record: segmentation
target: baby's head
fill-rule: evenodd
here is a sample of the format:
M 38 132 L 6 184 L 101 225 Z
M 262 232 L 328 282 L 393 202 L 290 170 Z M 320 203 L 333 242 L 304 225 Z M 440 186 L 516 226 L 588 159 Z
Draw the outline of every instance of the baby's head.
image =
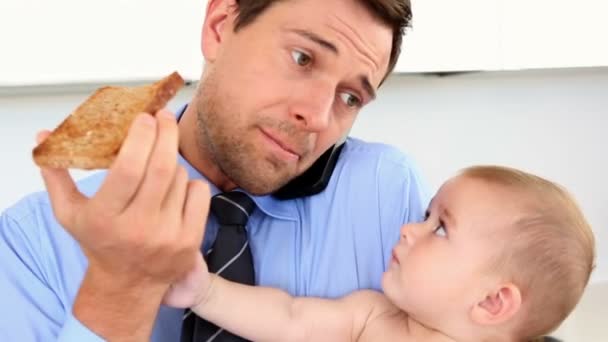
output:
M 406 225 L 402 228 L 402 237 L 393 252 L 393 259 L 383 279 L 384 292 L 393 302 L 419 321 L 453 337 L 468 340 L 500 340 L 504 338 L 523 341 L 550 332 L 564 320 L 577 304 L 589 279 L 595 257 L 594 240 L 591 229 L 573 199 L 560 187 L 542 178 L 514 169 L 491 166 L 480 166 L 466 169 L 443 185 L 432 201 L 425 222 Z

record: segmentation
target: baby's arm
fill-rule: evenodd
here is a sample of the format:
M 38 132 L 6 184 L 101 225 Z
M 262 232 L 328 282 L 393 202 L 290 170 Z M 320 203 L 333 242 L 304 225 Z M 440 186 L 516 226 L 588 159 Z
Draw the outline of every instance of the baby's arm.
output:
M 228 281 L 212 274 L 212 283 L 207 295 L 200 303 L 191 308 L 196 314 L 233 333 L 249 340 L 264 341 L 355 341 L 359 337 L 378 302 L 382 302 L 382 294 L 371 291 L 358 291 L 340 299 L 335 300 L 307 297 L 292 297 L 284 291 L 273 288 L 248 286 Z

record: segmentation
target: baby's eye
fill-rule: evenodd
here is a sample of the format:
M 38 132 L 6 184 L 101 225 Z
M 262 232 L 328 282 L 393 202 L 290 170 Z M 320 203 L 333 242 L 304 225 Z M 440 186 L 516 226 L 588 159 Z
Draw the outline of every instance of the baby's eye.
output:
M 442 237 L 446 237 L 447 235 L 447 231 L 443 224 L 444 223 L 440 223 L 440 225 L 436 227 L 434 231 L 432 232 L 436 235 Z
M 361 100 L 356 96 L 350 93 L 346 92 L 340 94 L 340 97 L 345 104 L 349 107 L 351 108 L 355 108 L 360 107 L 361 103 Z
M 303 52 L 297 50 L 293 50 L 291 54 L 294 61 L 300 66 L 305 66 L 309 65 L 312 60 L 311 56 Z

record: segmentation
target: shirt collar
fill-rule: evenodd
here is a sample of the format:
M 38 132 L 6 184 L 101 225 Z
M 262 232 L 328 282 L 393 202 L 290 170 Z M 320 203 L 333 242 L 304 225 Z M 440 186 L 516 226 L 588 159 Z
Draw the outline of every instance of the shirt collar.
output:
M 297 217 L 296 199 L 286 200 L 280 200 L 270 195 L 259 196 L 251 195 L 240 188 L 235 190 L 247 193 L 254 201 L 259 209 L 267 215 L 277 219 L 296 221 Z M 201 179 L 209 184 L 212 196 L 213 196 L 221 192 L 218 188 L 196 169 L 180 154 L 178 156 L 178 163 L 184 167 L 189 175 L 189 179 Z M 185 111 L 187 105 L 185 105 L 176 112 L 177 120 L 179 120 Z

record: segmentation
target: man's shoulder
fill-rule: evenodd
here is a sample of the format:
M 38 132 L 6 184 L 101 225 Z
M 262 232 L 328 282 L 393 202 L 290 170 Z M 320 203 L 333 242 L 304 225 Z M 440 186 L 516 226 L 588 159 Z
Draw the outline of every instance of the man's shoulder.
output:
M 61 225 L 55 217 L 49 196 L 47 192 L 42 191 L 29 194 L 4 211 L 0 217 L 0 254 L 6 266 L 2 273 L 8 276 L 10 282 L 9 289 L 31 294 L 36 302 L 43 308 L 58 308 L 50 306 L 59 300 L 62 307 L 69 307 L 73 302 L 86 268 L 86 258 L 78 243 Z M 103 178 L 101 174 L 95 174 L 78 181 L 77 185 L 81 192 L 88 194 L 94 193 Z M 57 315 L 63 315 L 62 311 L 56 311 Z
M 408 222 L 419 219 L 425 209 L 430 197 L 427 182 L 422 175 L 414 159 L 398 148 L 387 144 L 367 142 L 354 138 L 349 138 L 346 142 L 332 178 L 333 193 L 331 192 L 332 198 L 339 198 L 343 200 L 341 205 L 346 205 L 354 207 L 353 211 L 360 210 L 369 213 L 372 207 L 377 209 L 382 217 L 395 216 L 395 222 Z
M 358 138 L 350 137 L 346 141 L 344 147 L 343 152 L 354 157 L 367 158 L 384 158 L 401 162 L 409 159 L 408 155 L 403 151 L 395 146 L 384 143 L 376 142 L 370 142 Z
M 367 174 L 372 173 L 380 177 L 385 177 L 408 178 L 413 175 L 419 176 L 418 168 L 414 160 L 405 152 L 394 146 L 383 143 L 373 142 L 369 142 L 356 138 L 348 138 L 345 144 L 338 163 L 340 167 L 349 171 L 355 174 Z
M 44 191 L 40 191 L 27 195 L 2 212 L 0 219 L 0 247 L 4 244 L 8 245 L 21 259 L 31 265 L 47 269 L 38 271 L 43 273 L 50 268 L 55 267 L 60 263 L 67 265 L 80 264 L 84 257 L 77 243 L 63 228 L 55 217 L 48 193 Z M 104 173 L 94 173 L 77 182 L 77 186 L 83 194 L 88 195 L 95 192 L 104 178 Z
M 34 218 L 44 216 L 52 215 L 52 208 L 49 196 L 46 191 L 39 191 L 26 195 L 4 211 L 2 215 L 22 225 L 26 225 Z M 76 182 L 78 188 L 85 196 L 92 196 L 97 190 L 105 177 L 105 172 L 95 172 L 87 176 Z

